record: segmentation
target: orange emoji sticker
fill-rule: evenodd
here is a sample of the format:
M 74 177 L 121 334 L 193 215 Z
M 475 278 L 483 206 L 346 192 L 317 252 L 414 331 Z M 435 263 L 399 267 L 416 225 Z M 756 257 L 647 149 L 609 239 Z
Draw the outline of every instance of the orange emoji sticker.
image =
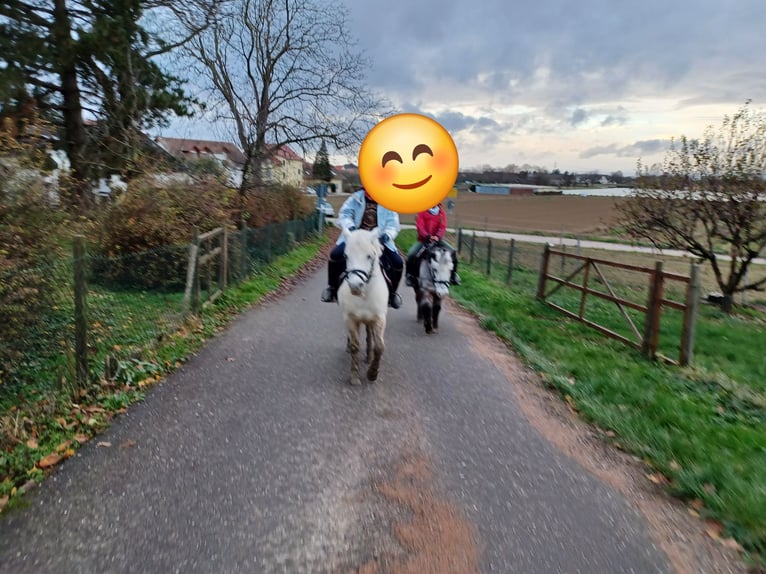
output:
M 358 162 L 360 179 L 367 192 L 381 205 L 398 213 L 412 214 L 427 210 L 442 201 L 454 186 L 458 172 L 458 154 L 456 146 L 449 133 L 436 121 L 423 115 L 407 113 L 392 116 L 383 120 L 370 130 L 361 145 Z

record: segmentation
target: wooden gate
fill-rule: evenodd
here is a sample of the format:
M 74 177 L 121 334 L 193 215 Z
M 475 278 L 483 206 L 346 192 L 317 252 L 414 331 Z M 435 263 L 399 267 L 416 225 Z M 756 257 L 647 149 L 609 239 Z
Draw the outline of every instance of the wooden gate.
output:
M 584 256 L 554 249 L 546 245 L 543 252 L 539 277 L 537 297 L 551 307 L 570 317 L 583 323 L 614 339 L 636 348 L 651 359 L 659 358 L 672 364 L 688 365 L 692 361 L 697 300 L 699 292 L 699 270 L 697 264 L 692 264 L 690 277 L 663 271 L 663 263 L 657 260 L 654 269 Z M 599 267 L 606 266 L 643 273 L 648 276 L 648 299 L 645 305 L 617 296 Z M 584 317 L 587 295 L 614 302 L 629 326 L 635 338 L 625 337 Z M 679 360 L 676 361 L 658 353 L 661 314 L 664 307 L 672 308 L 684 311 Z M 549 297 L 561 288 L 569 288 L 580 292 L 579 312 L 575 313 L 549 301 Z M 567 277 L 558 277 L 548 273 L 551 254 L 581 262 Z M 680 302 L 666 299 L 664 295 L 665 282 L 670 280 L 685 283 L 685 302 Z M 645 314 L 644 324 L 639 329 L 626 311 L 627 307 Z M 604 293 L 589 286 L 590 273 L 596 274 L 608 292 Z M 582 271 L 582 284 L 572 281 Z M 556 284 L 551 290 L 545 291 L 549 281 Z

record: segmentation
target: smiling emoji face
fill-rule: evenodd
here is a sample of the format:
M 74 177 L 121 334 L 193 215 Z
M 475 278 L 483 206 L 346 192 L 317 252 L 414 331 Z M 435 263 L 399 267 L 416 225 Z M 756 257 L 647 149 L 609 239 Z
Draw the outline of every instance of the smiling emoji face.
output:
M 413 214 L 431 208 L 443 200 L 455 183 L 458 172 L 458 155 L 456 147 L 450 135 L 439 123 L 428 117 L 416 114 L 399 114 L 385 119 L 379 123 L 367 134 L 360 148 L 358 165 L 361 182 L 369 194 L 381 205 L 398 213 Z

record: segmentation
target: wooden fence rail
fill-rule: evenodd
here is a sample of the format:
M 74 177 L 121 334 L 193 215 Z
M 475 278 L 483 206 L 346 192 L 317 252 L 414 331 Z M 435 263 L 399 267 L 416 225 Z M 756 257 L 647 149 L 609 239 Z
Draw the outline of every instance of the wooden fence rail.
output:
M 654 269 L 584 256 L 554 249 L 546 244 L 543 251 L 538 280 L 537 298 L 564 314 L 589 326 L 608 336 L 635 348 L 651 359 L 659 358 L 672 364 L 687 365 L 692 362 L 697 304 L 699 297 L 699 269 L 696 263 L 692 263 L 690 276 L 666 272 L 661 261 L 657 261 Z M 600 267 L 612 267 L 646 274 L 648 279 L 648 299 L 645 305 L 617 296 L 602 271 Z M 635 340 L 617 333 L 584 317 L 588 295 L 615 303 L 635 336 Z M 678 362 L 658 352 L 661 317 L 663 308 L 672 308 L 684 312 Z M 582 293 L 577 314 L 550 301 L 550 297 L 561 288 L 568 288 Z M 580 261 L 580 265 L 565 278 L 550 274 L 550 256 L 557 256 Z M 685 284 L 685 302 L 667 299 L 664 294 L 666 281 L 677 281 Z M 627 312 L 626 307 L 644 313 L 643 329 L 639 329 Z M 588 285 L 592 271 L 609 292 L 605 293 Z M 582 284 L 572 280 L 582 272 Z M 546 290 L 549 282 L 557 284 L 552 289 Z
M 195 314 L 200 310 L 203 271 L 205 279 L 205 289 L 208 295 L 204 305 L 213 303 L 227 288 L 227 279 L 229 270 L 228 257 L 228 230 L 224 225 L 202 234 L 201 235 L 195 227 L 193 239 L 190 245 L 187 273 L 187 279 L 182 308 L 185 316 L 190 311 Z M 218 270 L 215 287 L 213 290 L 213 272 L 216 262 Z

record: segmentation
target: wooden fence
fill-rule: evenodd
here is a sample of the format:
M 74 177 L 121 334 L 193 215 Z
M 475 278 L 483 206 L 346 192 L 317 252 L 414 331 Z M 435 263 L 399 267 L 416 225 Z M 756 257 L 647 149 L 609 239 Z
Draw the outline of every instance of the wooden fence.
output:
M 540 267 L 537 298 L 566 315 L 587 325 L 612 338 L 639 349 L 643 354 L 652 359 L 659 358 L 673 364 L 688 365 L 692 362 L 697 304 L 699 296 L 699 267 L 692 263 L 690 276 L 666 272 L 661 261 L 656 261 L 654 269 L 584 256 L 553 249 L 547 243 L 544 248 Z M 646 274 L 648 279 L 648 298 L 645 305 L 617 296 L 599 266 L 617 268 Z M 588 295 L 615 303 L 620 312 L 629 325 L 636 339 L 627 338 L 584 317 Z M 662 310 L 667 307 L 683 311 L 683 324 L 678 362 L 657 352 L 658 348 Z M 575 313 L 549 301 L 550 296 L 561 288 L 568 288 L 581 292 L 579 311 Z M 550 274 L 550 259 L 552 255 L 575 260 L 581 263 L 566 278 Z M 677 281 L 685 284 L 685 302 L 680 302 L 665 298 L 665 285 L 667 281 Z M 631 308 L 644 314 L 644 323 L 641 330 L 637 327 L 625 309 Z M 598 277 L 609 293 L 594 289 L 589 283 L 591 271 Z M 582 272 L 582 284 L 577 283 L 572 280 Z M 546 288 L 549 282 L 557 283 L 555 287 L 547 292 Z
M 190 311 L 195 314 L 199 311 L 201 295 L 203 273 L 205 281 L 205 289 L 207 293 L 205 304 L 212 304 L 226 289 L 229 269 L 228 256 L 228 232 L 225 225 L 202 234 L 195 228 L 193 240 L 190 245 L 187 272 L 187 279 L 182 308 L 185 316 Z M 213 275 L 216 271 L 216 284 L 213 288 Z
M 250 275 L 256 267 L 256 256 L 270 263 L 275 254 L 287 252 L 300 242 L 321 229 L 323 217 L 313 214 L 303 220 L 295 220 L 273 224 L 260 228 L 249 228 L 245 226 L 239 230 L 230 232 L 225 225 L 200 234 L 196 228 L 188 250 L 185 290 L 180 307 L 173 310 L 172 315 L 183 321 L 191 314 L 198 314 L 200 309 L 213 302 L 225 292 L 230 283 L 234 284 Z M 91 270 L 84 237 L 79 235 L 74 238 L 73 249 L 74 281 L 74 352 L 76 384 L 83 389 L 87 384 L 93 367 L 88 358 L 95 353 L 89 335 L 91 320 L 88 305 L 88 289 L 87 278 Z M 154 334 L 148 339 L 154 342 Z M 260 233 L 264 238 L 259 242 Z

